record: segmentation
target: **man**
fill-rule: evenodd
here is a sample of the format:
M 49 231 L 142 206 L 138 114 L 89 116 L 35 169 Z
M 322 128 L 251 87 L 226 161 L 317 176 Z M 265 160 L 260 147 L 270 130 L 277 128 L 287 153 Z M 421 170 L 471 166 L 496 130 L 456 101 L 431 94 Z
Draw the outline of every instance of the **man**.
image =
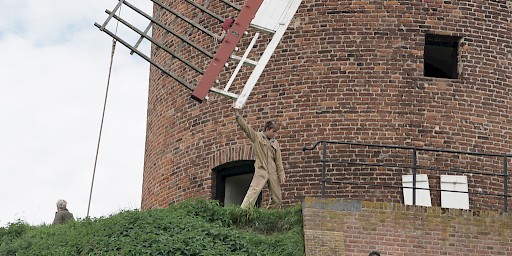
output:
M 62 224 L 68 221 L 73 220 L 74 222 L 74 219 L 73 214 L 68 211 L 67 206 L 67 202 L 64 200 L 61 199 L 57 201 L 57 212 L 55 213 L 55 217 L 52 224 Z
M 241 115 L 239 109 L 233 108 L 236 115 L 236 120 L 253 144 L 253 150 L 255 157 L 255 172 L 249 188 L 242 203 L 241 207 L 246 208 L 253 207 L 258 196 L 266 183 L 268 182 L 270 191 L 271 201 L 272 201 L 268 208 L 280 209 L 282 201 L 281 186 L 285 181 L 285 176 L 279 144 L 275 138 L 275 135 L 279 129 L 278 124 L 274 121 L 267 121 L 262 132 L 257 132 L 250 126 L 247 123 Z

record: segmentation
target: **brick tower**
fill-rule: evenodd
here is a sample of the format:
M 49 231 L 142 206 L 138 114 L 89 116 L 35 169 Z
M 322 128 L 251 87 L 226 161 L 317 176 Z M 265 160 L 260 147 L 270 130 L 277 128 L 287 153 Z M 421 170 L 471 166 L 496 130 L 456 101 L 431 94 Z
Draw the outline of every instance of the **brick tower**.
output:
M 267 119 L 277 119 L 282 128 L 277 137 L 281 145 L 287 181 L 283 188 L 284 204 L 296 204 L 306 196 L 318 196 L 321 188 L 319 151 L 302 152 L 301 148 L 320 140 L 353 141 L 364 143 L 424 147 L 479 152 L 508 153 L 512 142 L 512 28 L 512 2 L 503 0 L 428 0 L 366 1 L 304 0 L 291 24 L 247 102 L 243 112 L 248 122 L 258 130 Z M 153 67 L 150 78 L 147 131 L 142 200 L 142 209 L 161 207 L 193 197 L 215 198 L 227 203 L 236 203 L 245 192 L 243 186 L 250 178 L 252 167 L 250 142 L 236 125 L 234 115 L 230 108 L 232 100 L 214 95 L 207 101 L 200 104 L 190 99 L 190 92 Z M 401 185 L 401 176 L 410 173 L 409 169 L 339 165 L 331 164 L 329 178 L 356 182 L 363 181 L 381 185 Z M 444 168 L 501 172 L 501 160 L 436 154 L 419 155 L 419 161 Z M 327 192 L 329 196 L 400 203 L 401 190 L 376 186 L 331 185 Z M 503 189 L 503 179 L 479 176 L 470 178 L 470 190 L 498 192 Z M 388 151 L 365 151 L 366 163 L 405 162 L 403 153 Z M 501 203 L 476 196 L 470 197 L 471 207 L 492 209 Z M 360 156 L 345 148 L 332 148 L 330 153 L 344 160 L 349 160 Z M 186 1 L 163 1 L 181 11 L 189 8 Z M 211 9 L 219 11 L 219 1 L 196 0 Z M 212 40 L 196 38 L 205 47 L 215 47 Z M 441 173 L 422 170 L 432 176 L 432 188 L 438 186 L 435 176 Z M 152 58 L 163 58 L 157 46 L 152 49 Z M 194 52 L 181 52 L 191 59 L 195 59 Z M 171 17 L 161 16 L 161 20 L 171 24 Z M 162 37 L 158 29 L 153 29 L 153 36 Z M 267 202 L 267 194 L 264 189 L 262 204 Z M 185 12 L 193 19 L 199 13 Z M 439 198 L 434 195 L 433 204 L 438 204 Z

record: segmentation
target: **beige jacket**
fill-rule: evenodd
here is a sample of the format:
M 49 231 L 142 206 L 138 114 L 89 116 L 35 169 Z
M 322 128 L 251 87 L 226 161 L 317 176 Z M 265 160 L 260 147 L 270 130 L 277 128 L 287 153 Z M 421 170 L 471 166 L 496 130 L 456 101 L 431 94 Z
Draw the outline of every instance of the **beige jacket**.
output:
M 74 217 L 72 213 L 71 213 L 66 209 L 61 209 L 63 210 L 59 210 L 55 213 L 55 217 L 52 224 L 62 224 L 68 221 L 74 221 Z
M 237 114 L 236 118 L 237 122 L 253 143 L 253 149 L 255 157 L 255 173 L 260 171 L 261 172 L 269 173 L 276 172 L 279 178 L 280 179 L 284 177 L 284 171 L 280 147 L 278 142 L 274 139 L 269 140 L 264 134 L 263 132 L 255 132 L 253 128 L 249 126 L 243 117 Z

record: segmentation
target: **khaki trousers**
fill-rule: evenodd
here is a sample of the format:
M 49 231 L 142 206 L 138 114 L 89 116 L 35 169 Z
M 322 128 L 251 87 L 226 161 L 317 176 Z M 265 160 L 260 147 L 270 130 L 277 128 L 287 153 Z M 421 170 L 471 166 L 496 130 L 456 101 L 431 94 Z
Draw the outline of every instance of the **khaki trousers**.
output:
M 259 195 L 265 184 L 268 182 L 270 193 L 271 199 L 271 203 L 269 204 L 269 208 L 278 209 L 281 207 L 282 201 L 282 195 L 281 191 L 280 182 L 276 172 L 271 170 L 270 174 L 263 170 L 256 170 L 248 190 L 241 205 L 241 208 L 245 208 L 254 207 L 256 201 Z

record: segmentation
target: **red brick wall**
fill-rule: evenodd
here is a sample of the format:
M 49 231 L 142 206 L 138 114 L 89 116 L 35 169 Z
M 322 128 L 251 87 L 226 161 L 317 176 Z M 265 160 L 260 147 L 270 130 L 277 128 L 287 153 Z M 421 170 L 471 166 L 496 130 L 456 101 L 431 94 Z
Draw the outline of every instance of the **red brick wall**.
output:
M 372 251 L 379 251 L 382 256 L 432 256 L 447 255 L 454 256 L 477 255 L 481 256 L 512 255 L 512 220 L 511 215 L 503 215 L 497 212 L 452 210 L 445 211 L 437 207 L 428 208 L 424 207 L 407 207 L 400 204 L 365 202 L 334 199 L 306 198 L 303 203 L 305 246 L 306 255 L 323 256 L 353 256 L 367 255 Z
M 285 203 L 297 203 L 307 196 L 320 194 L 320 174 L 319 151 L 302 152 L 301 148 L 318 140 L 335 140 L 382 144 L 405 145 L 471 151 L 508 152 L 512 141 L 511 109 L 512 59 L 511 1 L 482 1 L 478 0 L 456 1 L 381 1 L 304 0 L 298 12 L 244 108 L 248 122 L 258 129 L 265 120 L 276 117 L 283 126 L 277 137 L 281 144 L 288 181 L 283 187 Z M 147 133 L 142 205 L 144 209 L 159 207 L 191 197 L 212 197 L 212 165 L 225 163 L 211 158 L 227 160 L 248 157 L 238 150 L 251 144 L 235 124 L 230 107 L 232 100 L 211 93 L 209 101 L 199 104 L 189 98 L 190 92 L 152 66 L 150 78 Z M 426 32 L 463 37 L 460 53 L 460 78 L 455 80 L 423 77 L 423 47 Z M 331 178 L 384 182 L 389 185 L 400 185 L 400 175 L 410 173 L 409 169 L 351 168 L 341 165 L 332 165 Z M 419 157 L 423 163 L 448 168 L 460 168 L 497 173 L 502 172 L 500 159 L 481 159 L 425 154 Z M 330 196 L 400 203 L 400 190 L 371 190 L 364 186 L 332 186 L 327 190 Z M 409 154 L 382 151 L 356 157 L 373 161 L 407 163 Z M 470 188 L 499 191 L 503 186 L 503 178 L 470 177 Z M 472 207 L 499 208 L 501 202 L 471 198 Z M 191 36 L 203 46 L 213 51 L 217 47 L 210 39 L 195 32 Z M 174 63 L 173 71 L 193 82 L 198 76 Z M 193 18 L 197 13 L 190 11 L 184 1 L 166 1 Z M 356 159 L 349 149 L 333 148 L 330 155 Z M 204 67 L 204 60 L 190 49 L 182 51 L 198 65 Z M 154 60 L 163 61 L 168 57 L 155 46 L 152 52 Z M 205 20 L 217 33 L 219 24 L 214 20 Z M 161 30 L 153 28 L 154 36 L 161 39 L 164 35 Z M 210 1 L 212 9 L 220 9 L 218 1 Z M 221 80 L 227 80 L 227 74 L 221 74 Z M 176 43 L 169 40 L 168 45 L 176 47 Z M 239 157 L 223 156 L 218 154 L 232 154 Z M 182 23 L 177 29 L 185 31 Z M 233 88 L 241 88 L 238 81 Z M 161 18 L 172 19 L 172 14 Z M 260 44 L 255 52 L 263 50 Z M 429 172 L 433 176 L 441 173 Z M 242 78 L 248 75 L 242 71 Z

